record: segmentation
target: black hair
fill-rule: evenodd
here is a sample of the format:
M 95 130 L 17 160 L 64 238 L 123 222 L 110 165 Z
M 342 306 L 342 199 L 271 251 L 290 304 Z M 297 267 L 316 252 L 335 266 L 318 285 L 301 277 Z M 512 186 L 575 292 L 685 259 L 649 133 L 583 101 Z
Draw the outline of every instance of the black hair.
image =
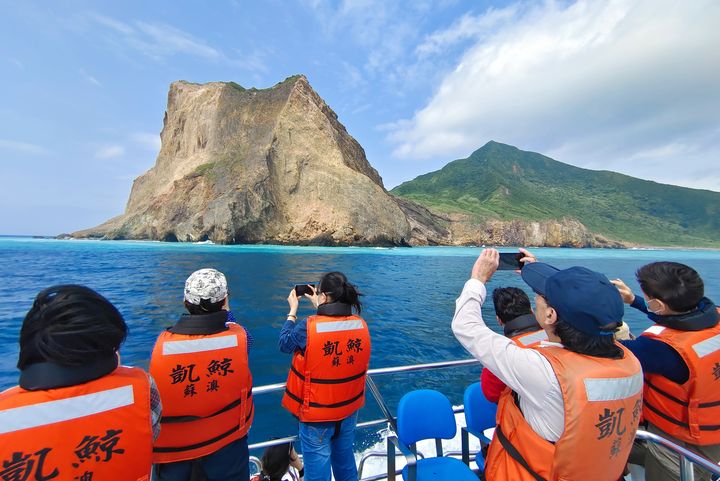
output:
M 319 292 L 330 296 L 332 301 L 352 305 L 359 315 L 361 312 L 361 303 L 359 298 L 362 294 L 358 292 L 356 286 L 348 282 L 346 276 L 340 272 L 335 271 L 326 273 L 321 277 L 318 288 Z
M 619 324 L 615 322 L 600 328 L 611 335 L 599 335 L 595 336 L 587 334 L 579 330 L 567 322 L 558 317 L 554 327 L 555 334 L 560 338 L 561 342 L 566 349 L 581 354 L 591 356 L 615 359 L 619 359 L 623 357 L 623 351 L 616 343 L 612 334 Z
M 530 300 L 526 293 L 521 289 L 514 287 L 503 287 L 494 289 L 492 297 L 496 314 L 501 321 L 506 324 L 516 318 L 527 314 L 531 314 L 532 310 Z
M 187 301 L 184 301 L 184 305 L 187 311 L 192 315 L 201 315 L 213 313 L 221 311 L 223 308 L 225 303 L 225 299 L 213 303 L 208 299 L 201 299 L 200 304 L 193 304 Z
M 37 295 L 31 308 L 25 316 L 20 333 L 20 350 L 17 367 L 22 370 L 28 365 L 40 362 L 51 362 L 65 366 L 78 366 L 114 355 L 127 336 L 127 325 L 117 308 L 104 297 L 90 288 L 79 285 L 57 285 L 43 290 Z
M 266 481 L 281 481 L 282 477 L 287 473 L 290 465 L 290 451 L 293 443 L 284 443 L 266 448 L 262 456 L 261 461 L 262 468 L 261 471 L 261 480 Z
M 672 310 L 681 313 L 689 311 L 695 308 L 704 296 L 704 284 L 702 278 L 693 268 L 680 263 L 663 261 L 651 263 L 640 268 L 635 274 L 642 290 L 649 297 L 663 301 Z

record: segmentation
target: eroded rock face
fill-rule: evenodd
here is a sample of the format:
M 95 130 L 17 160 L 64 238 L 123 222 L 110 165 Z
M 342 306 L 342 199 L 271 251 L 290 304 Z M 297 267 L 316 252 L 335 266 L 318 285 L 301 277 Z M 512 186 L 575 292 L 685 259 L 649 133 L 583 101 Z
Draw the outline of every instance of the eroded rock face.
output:
M 125 213 L 100 226 L 75 234 L 92 237 L 194 241 L 210 240 L 220 243 L 251 243 L 260 242 L 341 245 L 405 245 L 411 242 L 411 226 L 405 214 L 393 197 L 387 193 L 377 172 L 368 162 L 363 149 L 338 121 L 336 115 L 310 86 L 305 76 L 296 76 L 265 90 L 245 89 L 233 83 L 193 84 L 181 81 L 171 84 L 161 138 L 162 146 L 154 167 L 135 180 Z
M 462 245 L 515 246 L 572 247 L 599 247 L 618 248 L 625 247 L 625 244 L 607 239 L 591 232 L 581 223 L 575 219 L 569 218 L 563 218 L 558 220 L 538 221 L 513 220 L 507 221 L 488 219 L 480 222 L 471 220 L 469 216 L 459 215 L 451 215 L 449 219 L 449 227 L 453 244 Z

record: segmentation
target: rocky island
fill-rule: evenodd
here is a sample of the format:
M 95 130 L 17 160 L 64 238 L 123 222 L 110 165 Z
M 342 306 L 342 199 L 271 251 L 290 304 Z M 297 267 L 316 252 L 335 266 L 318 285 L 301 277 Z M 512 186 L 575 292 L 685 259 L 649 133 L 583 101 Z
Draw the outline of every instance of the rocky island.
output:
M 155 166 L 134 181 L 125 213 L 95 228 L 75 233 L 75 236 L 114 239 L 147 239 L 190 242 L 210 240 L 217 243 L 259 243 L 343 245 L 405 245 L 424 242 L 441 242 L 448 234 L 438 225 L 424 225 L 425 218 L 414 222 L 423 231 L 424 239 L 418 239 L 401 204 L 387 192 L 378 173 L 368 162 L 363 149 L 338 120 L 337 116 L 312 88 L 304 76 L 294 76 L 268 89 L 246 89 L 234 83 L 215 82 L 202 85 L 179 81 L 170 86 L 161 139 L 162 145 Z
M 226 244 L 264 243 L 302 245 L 406 246 L 413 245 L 518 245 L 586 247 L 591 246 L 622 247 L 624 243 L 590 230 L 572 214 L 572 206 L 567 204 L 565 213 L 526 218 L 455 208 L 439 208 L 410 186 L 423 184 L 417 180 L 387 192 L 379 174 L 369 163 L 363 149 L 339 121 L 336 114 L 311 87 L 305 76 L 297 75 L 266 89 L 245 88 L 232 82 L 191 83 L 177 80 L 170 87 L 161 136 L 161 148 L 154 166 L 135 180 L 124 213 L 94 228 L 72 233 L 73 238 L 138 239 L 189 242 L 209 241 Z M 468 182 L 484 183 L 484 175 L 464 176 Z M 492 142 L 478 151 L 503 145 Z

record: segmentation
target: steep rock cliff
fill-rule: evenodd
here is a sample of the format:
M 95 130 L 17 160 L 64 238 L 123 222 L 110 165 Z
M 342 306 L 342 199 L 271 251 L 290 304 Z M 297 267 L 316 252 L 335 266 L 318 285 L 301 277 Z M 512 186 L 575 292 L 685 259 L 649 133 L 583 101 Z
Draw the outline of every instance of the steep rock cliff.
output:
M 146 239 L 190 241 L 210 240 L 220 243 L 247 243 L 266 242 L 296 244 L 353 245 L 404 245 L 417 242 L 412 239 L 412 228 L 406 215 L 393 197 L 387 193 L 377 172 L 368 162 L 363 149 L 338 120 L 336 115 L 311 87 L 304 76 L 294 76 L 268 89 L 245 89 L 234 83 L 195 84 L 179 81 L 171 84 L 161 137 L 162 146 L 154 167 L 134 181 L 125 213 L 95 228 L 75 233 L 78 237 L 101 237 L 111 239 Z M 440 226 L 426 225 L 422 243 L 428 238 L 440 240 L 445 232 Z
M 505 221 L 494 219 L 489 219 L 479 222 L 470 220 L 469 216 L 458 214 L 449 215 L 452 243 L 459 245 L 518 246 L 571 247 L 597 247 L 620 248 L 628 245 L 590 232 L 583 224 L 573 218 L 563 218 L 555 220 L 536 221 L 518 220 Z

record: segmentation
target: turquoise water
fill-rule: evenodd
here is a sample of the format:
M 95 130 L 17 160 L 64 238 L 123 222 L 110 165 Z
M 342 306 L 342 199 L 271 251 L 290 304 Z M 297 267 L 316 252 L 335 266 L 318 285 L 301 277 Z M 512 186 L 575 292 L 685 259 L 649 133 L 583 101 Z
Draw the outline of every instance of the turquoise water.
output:
M 469 357 L 449 331 L 455 301 L 481 248 L 432 247 L 414 248 L 339 248 L 259 246 L 228 246 L 134 242 L 71 241 L 0 237 L 0 390 L 16 383 L 17 341 L 21 322 L 35 295 L 43 288 L 59 283 L 81 283 L 96 289 L 119 307 L 130 327 L 129 337 L 121 350 L 123 363 L 146 367 L 157 333 L 172 324 L 182 311 L 182 292 L 185 279 L 195 269 L 215 266 L 228 276 L 231 307 L 237 319 L 248 328 L 256 340 L 250 358 L 255 385 L 284 382 L 290 358 L 277 350 L 277 335 L 288 311 L 286 297 L 295 283 L 315 282 L 324 271 L 341 270 L 363 291 L 363 316 L 369 321 L 373 338 L 372 368 Z M 672 260 L 689 264 L 698 270 L 705 280 L 707 296 L 720 300 L 720 251 L 688 250 L 533 249 L 540 259 L 561 268 L 579 264 L 604 273 L 611 278 L 620 277 L 639 292 L 632 273 L 643 264 L 658 260 Z M 452 403 L 461 404 L 463 387 L 477 379 L 479 368 L 464 368 L 422 374 L 380 377 L 376 381 L 393 410 L 399 397 L 408 390 L 421 387 L 437 388 L 450 396 Z M 250 437 L 252 442 L 296 432 L 295 421 L 280 406 L 280 393 L 256 397 L 257 413 Z M 488 288 L 511 285 L 525 287 L 515 272 L 499 271 Z M 628 308 L 626 319 L 636 334 L 650 324 L 637 312 Z M 361 421 L 380 417 L 372 399 L 361 413 Z M 495 325 L 491 301 L 484 308 L 485 319 Z M 360 446 L 374 442 L 373 433 L 360 433 Z M 299 314 L 310 314 L 306 304 Z

